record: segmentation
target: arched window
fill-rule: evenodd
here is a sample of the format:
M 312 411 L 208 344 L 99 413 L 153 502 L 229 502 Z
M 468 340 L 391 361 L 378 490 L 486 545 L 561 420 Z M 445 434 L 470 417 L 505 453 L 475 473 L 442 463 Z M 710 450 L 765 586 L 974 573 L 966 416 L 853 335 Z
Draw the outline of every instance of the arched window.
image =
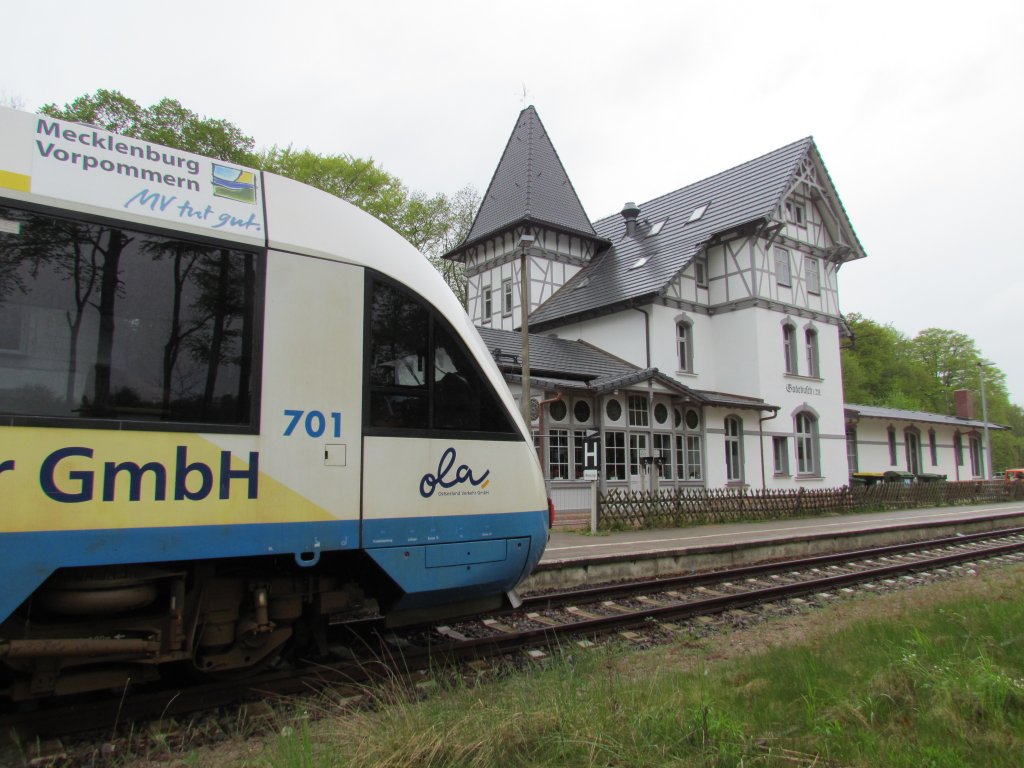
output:
M 818 434 L 817 419 L 813 414 L 804 411 L 796 414 L 795 419 L 796 447 L 798 465 L 797 469 L 799 475 L 815 475 L 819 474 L 818 466 L 819 462 Z
M 907 470 L 912 473 L 917 474 L 921 473 L 921 447 L 920 434 L 919 430 L 913 427 L 908 427 L 904 432 L 906 457 L 907 463 Z
M 742 439 L 743 433 L 742 422 L 738 417 L 730 416 L 724 420 L 725 436 L 726 482 L 741 482 L 743 478 L 743 456 Z
M 980 437 L 975 433 L 969 434 L 969 451 L 972 476 L 976 478 L 984 476 L 984 465 Z
M 805 331 L 805 335 L 807 366 L 806 375 L 812 377 L 820 377 L 818 338 L 817 330 L 812 327 L 808 327 Z
M 782 326 L 783 336 L 785 371 L 788 374 L 797 374 L 798 370 L 797 361 L 797 352 L 796 331 L 795 326 L 788 322 Z
M 681 372 L 693 373 L 693 323 L 686 319 L 682 319 L 676 322 L 677 338 L 677 346 L 678 368 Z

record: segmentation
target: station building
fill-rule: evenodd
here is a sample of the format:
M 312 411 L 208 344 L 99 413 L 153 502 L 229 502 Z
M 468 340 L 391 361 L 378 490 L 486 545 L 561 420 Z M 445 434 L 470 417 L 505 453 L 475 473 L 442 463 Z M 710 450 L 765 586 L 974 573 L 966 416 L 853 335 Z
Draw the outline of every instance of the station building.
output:
M 445 256 L 463 264 L 468 281 L 467 310 L 518 398 L 529 397 L 535 441 L 558 508 L 575 508 L 587 467 L 597 467 L 600 486 L 653 491 L 667 486 L 785 488 L 842 486 L 849 482 L 851 456 L 867 463 L 877 437 L 868 427 L 879 410 L 844 406 L 839 345 L 846 329 L 840 312 L 838 278 L 842 265 L 866 257 L 813 139 L 808 137 L 644 203 L 627 202 L 620 212 L 591 223 L 534 107 L 520 113 L 467 238 Z M 528 328 L 529 381 L 523 381 L 522 325 Z M 916 434 L 910 427 L 895 426 L 900 439 Z
M 954 416 L 873 406 L 846 404 L 845 409 L 847 429 L 848 463 L 850 473 L 898 471 L 921 475 L 940 475 L 952 481 L 979 479 L 987 476 L 986 463 L 988 452 L 985 437 L 985 421 L 974 419 L 970 401 L 961 398 L 957 404 L 958 415 Z M 1005 426 L 988 423 L 988 431 L 1006 430 Z

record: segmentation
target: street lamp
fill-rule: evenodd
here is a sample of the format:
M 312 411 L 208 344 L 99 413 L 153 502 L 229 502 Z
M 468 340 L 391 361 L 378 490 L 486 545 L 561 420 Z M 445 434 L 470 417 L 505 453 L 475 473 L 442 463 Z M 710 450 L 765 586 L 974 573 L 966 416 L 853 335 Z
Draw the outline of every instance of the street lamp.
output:
M 985 470 L 984 475 L 986 479 L 992 480 L 992 459 L 988 418 L 984 368 L 987 366 L 992 366 L 996 363 L 986 360 L 979 360 L 977 364 L 979 368 L 979 375 L 980 379 L 983 416 L 984 426 L 983 425 L 985 450 Z
M 534 235 L 522 234 L 519 239 L 518 244 L 521 250 L 520 257 L 520 293 L 521 315 L 522 351 L 522 366 L 521 370 L 522 380 L 521 412 L 528 431 L 531 425 L 529 344 L 528 337 L 528 316 L 530 309 L 529 284 L 529 251 L 535 240 Z

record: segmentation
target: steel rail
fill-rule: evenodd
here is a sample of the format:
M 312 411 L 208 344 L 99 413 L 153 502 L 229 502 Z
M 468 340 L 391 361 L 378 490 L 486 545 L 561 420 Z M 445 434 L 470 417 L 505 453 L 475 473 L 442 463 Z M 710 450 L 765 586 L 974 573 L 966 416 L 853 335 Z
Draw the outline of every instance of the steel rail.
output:
M 329 689 L 334 686 L 351 686 L 356 693 L 378 680 L 398 680 L 416 670 L 558 644 L 568 637 L 590 637 L 660 621 L 677 620 L 718 613 L 882 579 L 893 575 L 934 569 L 949 565 L 1024 551 L 1024 540 L 978 549 L 971 549 L 796 582 L 656 605 L 597 618 L 580 618 L 555 626 L 548 624 L 485 636 L 449 638 L 428 645 L 391 649 L 382 636 L 374 649 L 367 638 L 360 639 L 370 651 L 366 658 L 349 662 L 317 664 L 299 670 L 282 669 L 237 682 L 220 682 L 131 693 L 123 700 L 86 700 L 29 713 L 0 716 L 0 728 L 25 734 L 49 736 L 88 731 L 109 731 L 119 722 L 162 718 L 230 705 L 257 698 L 280 697 Z M 554 596 L 584 605 L 630 594 L 661 592 L 674 587 L 724 583 L 803 568 L 883 557 L 916 550 L 925 551 L 1024 533 L 1023 528 L 869 550 L 784 561 L 701 574 L 571 592 Z M 553 598 L 549 595 L 532 598 L 515 614 L 517 618 L 538 624 L 525 615 Z
M 1004 529 L 872 548 L 836 552 L 829 554 L 775 561 L 705 572 L 677 575 L 644 580 L 523 596 L 522 609 L 534 611 L 601 597 L 606 599 L 651 591 L 698 586 L 723 581 L 746 579 L 782 572 L 855 561 L 877 559 L 903 553 L 951 546 L 1009 536 L 1024 534 L 1024 526 Z

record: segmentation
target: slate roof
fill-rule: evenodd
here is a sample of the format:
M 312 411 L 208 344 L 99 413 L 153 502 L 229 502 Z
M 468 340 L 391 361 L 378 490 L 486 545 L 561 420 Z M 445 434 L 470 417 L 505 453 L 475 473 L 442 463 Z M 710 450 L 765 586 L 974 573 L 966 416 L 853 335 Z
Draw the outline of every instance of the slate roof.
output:
M 625 375 L 636 371 L 636 367 L 593 346 L 583 342 L 557 338 L 545 335 L 530 334 L 530 362 L 531 374 L 544 374 L 550 377 L 581 381 Z M 499 367 L 520 370 L 521 336 L 520 332 L 506 331 L 485 327 L 476 327 L 486 346 L 493 354 L 495 350 L 500 350 L 503 356 L 515 356 L 515 362 L 507 365 L 498 360 Z
M 984 428 L 985 424 L 983 420 L 964 419 L 935 413 L 853 404 L 845 404 L 845 413 L 847 418 L 872 418 L 941 424 L 961 427 Z M 1008 430 L 1008 427 L 989 422 L 989 430 Z
M 761 399 L 691 389 L 655 368 L 642 369 L 585 342 L 556 338 L 550 336 L 530 334 L 530 352 L 531 384 L 554 389 L 574 389 L 596 394 L 637 385 L 645 381 L 652 380 L 679 395 L 692 398 L 695 402 L 713 406 L 778 411 L 778 406 L 767 404 Z M 476 327 L 485 344 L 492 353 L 507 380 L 521 383 L 521 333 L 485 327 Z
M 618 213 L 595 222 L 595 230 L 599 236 L 613 241 L 611 246 L 531 314 L 530 323 L 538 328 L 581 316 L 618 304 L 627 305 L 658 295 L 692 260 L 703 244 L 716 234 L 772 217 L 801 162 L 809 151 L 817 152 L 812 138 L 808 137 L 757 158 L 642 204 L 636 236 L 626 236 L 624 219 Z M 689 222 L 690 215 L 706 202 L 709 206 L 699 221 Z M 651 225 L 667 219 L 657 236 L 645 236 Z M 649 259 L 640 267 L 633 266 L 645 255 Z
M 548 226 L 572 234 L 577 234 L 596 239 L 595 231 L 535 109 L 532 105 L 521 112 L 465 241 L 445 255 L 456 258 L 463 249 L 494 234 L 520 223 L 531 223 Z

